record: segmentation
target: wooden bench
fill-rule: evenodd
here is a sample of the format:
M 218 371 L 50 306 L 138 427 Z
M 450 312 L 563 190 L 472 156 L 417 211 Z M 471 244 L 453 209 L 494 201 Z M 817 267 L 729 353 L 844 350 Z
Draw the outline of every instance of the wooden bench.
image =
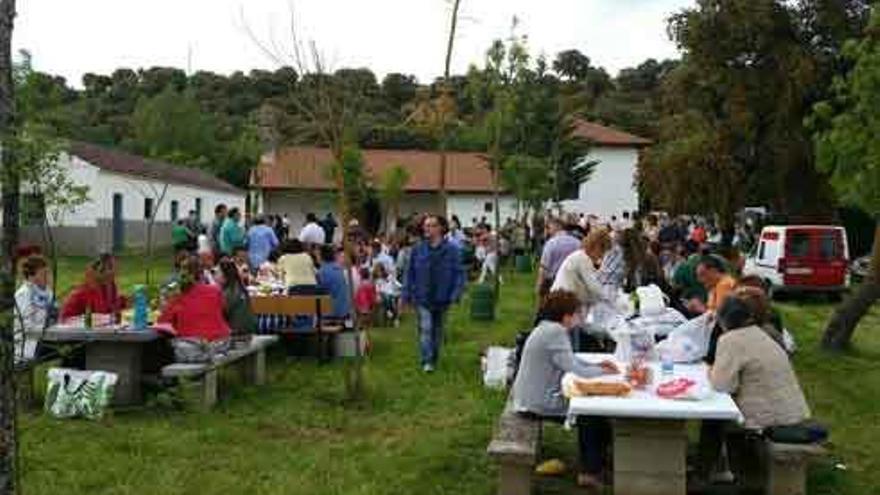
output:
M 332 298 L 328 295 L 290 295 L 288 296 L 254 296 L 250 298 L 251 310 L 256 316 L 267 315 L 278 315 L 291 318 L 302 315 L 314 317 L 316 322 L 313 328 L 317 343 L 316 348 L 316 356 L 321 361 L 329 359 L 331 352 L 329 339 L 343 329 L 342 325 L 330 324 L 325 324 L 325 320 L 332 312 Z
M 219 370 L 234 363 L 242 366 L 245 380 L 250 384 L 261 385 L 266 382 L 266 349 L 277 341 L 279 337 L 270 335 L 258 335 L 253 337 L 249 345 L 244 348 L 233 348 L 225 355 L 219 357 L 211 363 L 192 364 L 188 363 L 176 363 L 163 367 L 161 373 L 163 377 L 174 378 L 195 379 L 199 381 L 200 389 L 200 403 L 203 408 L 209 409 L 216 404 L 218 395 L 218 378 Z
M 828 451 L 820 444 L 796 444 L 778 443 L 766 439 L 765 444 L 767 456 L 767 479 L 765 491 L 766 495 L 806 495 L 806 488 L 807 468 L 810 460 L 825 456 Z
M 513 406 L 513 395 L 511 391 L 493 437 L 487 449 L 487 453 L 499 464 L 499 470 L 498 495 L 527 495 L 531 494 L 532 476 L 539 457 L 542 432 L 542 422 L 524 417 L 515 412 Z

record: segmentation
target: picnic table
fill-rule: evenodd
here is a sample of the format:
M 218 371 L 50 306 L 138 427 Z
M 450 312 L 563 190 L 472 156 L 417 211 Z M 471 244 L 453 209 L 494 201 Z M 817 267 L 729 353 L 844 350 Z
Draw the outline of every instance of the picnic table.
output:
M 718 420 L 742 422 L 743 416 L 730 395 L 712 390 L 708 383 L 706 364 L 675 364 L 673 376 L 662 376 L 659 363 L 647 363 L 653 369 L 654 383 L 643 390 L 634 390 L 628 397 L 575 397 L 570 400 L 568 414 L 571 419 L 584 416 L 612 418 L 614 458 L 614 494 L 621 495 L 686 495 L 686 457 L 688 440 L 686 426 L 687 420 Z M 656 385 L 673 378 L 688 378 L 709 389 L 703 400 L 674 400 L 661 398 L 654 393 Z M 605 360 L 614 360 L 612 354 L 583 353 L 577 355 L 579 359 L 592 363 L 599 363 Z M 621 370 L 625 369 L 625 363 L 618 363 Z
M 77 326 L 56 325 L 45 330 L 29 332 L 30 335 L 45 342 L 63 344 L 83 344 L 86 358 L 85 369 L 106 371 L 118 374 L 118 380 L 114 390 L 113 406 L 137 405 L 142 402 L 141 384 L 142 360 L 144 347 L 158 339 L 159 335 L 154 329 L 134 330 L 124 326 L 115 326 L 92 328 L 85 328 Z

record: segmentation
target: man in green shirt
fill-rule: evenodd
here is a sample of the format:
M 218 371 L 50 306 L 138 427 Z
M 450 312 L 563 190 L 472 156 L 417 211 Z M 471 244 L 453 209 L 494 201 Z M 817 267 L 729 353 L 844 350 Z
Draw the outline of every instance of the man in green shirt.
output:
M 245 246 L 244 240 L 245 236 L 244 229 L 240 226 L 241 214 L 239 208 L 231 208 L 221 228 L 220 235 L 220 249 L 223 255 L 232 256 L 236 248 Z
M 182 220 L 178 220 L 172 227 L 171 234 L 172 245 L 175 251 L 187 250 L 190 246 L 191 233 Z

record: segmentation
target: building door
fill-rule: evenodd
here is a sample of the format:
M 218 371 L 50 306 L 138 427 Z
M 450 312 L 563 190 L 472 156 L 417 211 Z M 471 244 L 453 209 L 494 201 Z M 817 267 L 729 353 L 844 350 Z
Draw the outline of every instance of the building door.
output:
M 122 194 L 116 193 L 113 197 L 112 226 L 112 248 L 114 252 L 120 252 L 124 247 L 124 237 L 125 231 L 124 227 L 123 204 L 123 198 Z

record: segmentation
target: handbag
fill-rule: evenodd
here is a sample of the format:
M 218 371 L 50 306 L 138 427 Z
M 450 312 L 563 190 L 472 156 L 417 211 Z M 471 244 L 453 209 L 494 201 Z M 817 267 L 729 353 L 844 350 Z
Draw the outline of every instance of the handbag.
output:
M 118 379 L 117 374 L 103 371 L 85 371 L 63 368 L 49 368 L 47 375 L 48 383 L 44 409 L 55 418 L 69 418 L 82 417 L 93 420 L 101 418 L 107 406 L 112 400 L 115 385 Z

